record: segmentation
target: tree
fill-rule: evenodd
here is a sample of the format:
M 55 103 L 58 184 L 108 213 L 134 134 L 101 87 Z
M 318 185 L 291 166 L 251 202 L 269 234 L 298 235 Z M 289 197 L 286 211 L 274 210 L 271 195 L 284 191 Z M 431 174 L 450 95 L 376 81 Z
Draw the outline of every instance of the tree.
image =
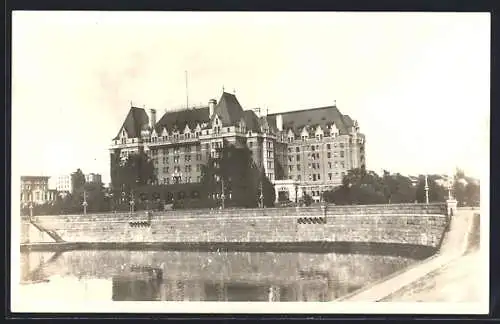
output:
M 113 191 L 113 195 L 116 197 L 121 197 L 124 192 L 126 196 L 130 196 L 134 190 L 141 186 L 154 183 L 155 181 L 154 165 L 152 160 L 142 149 L 137 152 L 129 154 L 126 159 L 122 159 L 121 153 L 121 149 L 116 149 L 111 155 L 111 184 Z
M 261 170 L 254 163 L 251 155 L 251 151 L 246 147 L 239 148 L 226 142 L 222 148 L 218 148 L 214 157 L 210 158 L 207 164 L 203 169 L 202 183 L 204 189 L 205 197 L 211 197 L 215 196 L 220 197 L 224 193 L 226 206 L 251 207 L 255 207 L 259 204 L 260 189 L 262 185 L 265 206 L 272 206 L 275 198 L 274 187 Z M 221 199 L 219 198 L 219 204 Z
M 436 181 L 441 178 L 439 175 L 428 175 L 427 180 L 429 192 L 428 191 L 429 199 L 429 203 L 438 202 L 444 202 L 448 196 L 447 191 L 443 186 L 438 185 Z M 416 192 L 416 198 L 417 202 L 422 203 L 426 203 L 425 192 L 425 175 L 419 175 L 419 181 Z
M 342 179 L 342 185 L 330 191 L 325 192 L 323 196 L 326 201 L 340 205 L 361 204 L 372 204 L 395 203 L 413 202 L 415 199 L 415 191 L 409 178 L 398 174 L 392 174 L 388 171 L 384 170 L 382 178 L 375 171 L 369 171 L 363 168 L 350 170 Z
M 309 194 L 305 193 L 304 193 L 302 198 L 302 202 L 303 202 L 305 206 L 310 206 L 312 204 L 313 200 L 311 196 Z

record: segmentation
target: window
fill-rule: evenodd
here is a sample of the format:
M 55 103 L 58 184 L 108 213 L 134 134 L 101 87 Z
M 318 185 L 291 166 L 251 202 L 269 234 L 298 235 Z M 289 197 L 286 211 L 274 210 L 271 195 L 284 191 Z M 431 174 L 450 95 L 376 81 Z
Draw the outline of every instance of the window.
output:
M 328 173 L 329 179 L 330 180 L 332 180 L 332 173 Z
M 296 160 L 299 161 L 300 161 L 300 154 L 297 154 L 296 156 Z
M 289 172 L 292 172 L 293 170 L 293 166 L 290 165 L 289 168 Z
M 187 162 L 191 161 L 191 155 L 185 155 L 185 161 Z
M 311 147 L 312 152 L 313 151 L 315 151 L 315 147 L 313 144 Z
M 333 168 L 332 167 L 332 163 L 330 162 L 328 162 L 329 169 Z
M 209 143 L 207 143 L 205 144 L 205 148 L 207 151 L 210 147 L 209 148 Z
M 343 158 L 344 156 L 344 151 L 340 151 L 340 157 Z
M 164 173 L 168 173 L 169 171 L 169 167 L 163 167 L 163 171 Z
M 345 168 L 345 163 L 343 162 L 341 162 L 341 167 L 344 168 Z
M 253 146 L 253 142 L 249 142 L 248 145 L 249 143 L 249 148 L 252 148 Z
M 229 127 L 227 128 L 227 132 L 230 132 L 231 131 Z
M 320 174 L 317 175 L 317 179 L 319 182 L 320 178 Z
M 289 162 L 292 162 L 292 156 L 289 156 L 288 158 Z
M 297 153 L 300 152 L 300 148 L 298 147 L 296 147 L 296 151 Z
M 196 167 L 196 171 L 198 171 L 199 173 L 200 169 L 200 164 L 197 164 Z
M 331 149 L 331 145 L 329 144 L 327 144 L 327 149 L 330 150 Z
M 297 175 L 297 180 L 300 181 L 301 181 L 301 175 L 299 175 L 301 174 Z
M 299 164 L 296 165 L 297 171 L 300 171 L 301 169 L 301 165 Z
M 328 152 L 327 155 L 328 158 L 331 158 L 331 152 Z
M 344 143 L 341 143 L 339 144 L 340 148 L 344 148 Z
M 316 174 L 311 175 L 313 176 L 313 181 L 316 181 Z

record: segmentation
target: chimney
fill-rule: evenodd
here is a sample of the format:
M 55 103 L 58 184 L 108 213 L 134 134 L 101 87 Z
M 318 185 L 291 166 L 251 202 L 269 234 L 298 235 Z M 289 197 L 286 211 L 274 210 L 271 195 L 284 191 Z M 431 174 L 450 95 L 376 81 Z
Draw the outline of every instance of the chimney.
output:
M 210 99 L 208 103 L 209 109 L 209 117 L 213 117 L 212 116 L 214 113 L 215 107 L 217 103 L 218 102 L 214 99 Z
M 277 115 L 276 116 L 276 126 L 279 131 L 282 131 L 283 129 L 283 123 L 282 116 L 283 115 L 279 114 Z
M 154 109 L 150 109 L 150 127 L 153 128 L 155 126 L 156 122 L 156 110 Z

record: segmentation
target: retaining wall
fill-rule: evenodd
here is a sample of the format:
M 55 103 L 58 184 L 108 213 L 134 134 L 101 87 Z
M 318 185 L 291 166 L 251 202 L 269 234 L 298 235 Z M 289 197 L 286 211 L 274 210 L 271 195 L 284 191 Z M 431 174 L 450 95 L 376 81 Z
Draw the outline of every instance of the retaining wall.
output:
M 392 205 L 338 206 L 295 208 L 244 209 L 168 211 L 154 214 L 149 224 L 145 212 L 133 214 L 127 213 L 116 213 L 81 215 L 38 216 L 34 219 L 47 228 L 56 231 L 65 241 L 72 242 L 204 242 L 209 243 L 228 242 L 370 242 L 421 245 L 437 248 L 447 223 L 446 208 L 445 204 L 390 204 Z

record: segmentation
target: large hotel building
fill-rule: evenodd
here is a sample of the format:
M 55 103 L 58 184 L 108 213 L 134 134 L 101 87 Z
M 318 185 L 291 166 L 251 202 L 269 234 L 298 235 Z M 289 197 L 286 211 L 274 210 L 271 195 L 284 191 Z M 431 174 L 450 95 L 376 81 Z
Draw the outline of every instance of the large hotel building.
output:
M 269 114 L 261 116 L 258 109 L 244 110 L 234 94 L 224 92 L 218 102 L 212 98 L 206 107 L 198 107 L 167 112 L 157 120 L 156 110 L 131 107 L 117 135 L 113 140 L 110 149 L 112 153 L 118 148 L 123 158 L 142 148 L 153 160 L 158 183 L 168 185 L 172 184 L 201 182 L 201 168 L 225 141 L 239 147 L 247 146 L 251 151 L 255 164 L 264 169 L 267 176 L 275 185 L 277 199 L 283 195 L 292 201 L 306 193 L 318 201 L 323 191 L 329 190 L 341 184 L 342 178 L 348 170 L 365 166 L 365 136 L 360 133 L 358 123 L 347 115 L 343 115 L 335 105 L 323 107 Z

